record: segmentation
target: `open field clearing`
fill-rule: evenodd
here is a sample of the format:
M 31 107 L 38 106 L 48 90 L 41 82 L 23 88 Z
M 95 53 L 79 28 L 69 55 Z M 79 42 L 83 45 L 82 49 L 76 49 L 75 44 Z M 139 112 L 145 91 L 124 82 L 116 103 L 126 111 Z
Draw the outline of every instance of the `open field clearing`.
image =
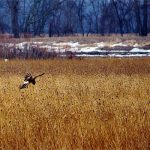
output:
M 1 59 L 0 64 L 0 150 L 7 150 L 15 149 L 24 150 L 31 149 L 48 150 L 54 150 L 150 150 L 150 58 L 144 58 L 138 59 L 134 58 L 118 59 L 113 58 L 107 59 L 76 59 L 68 60 L 64 59 L 44 60 L 13 60 L 5 62 Z M 37 84 L 21 90 L 18 88 L 24 79 L 24 76 L 28 71 L 35 75 L 44 72 L 45 75 L 37 79 Z

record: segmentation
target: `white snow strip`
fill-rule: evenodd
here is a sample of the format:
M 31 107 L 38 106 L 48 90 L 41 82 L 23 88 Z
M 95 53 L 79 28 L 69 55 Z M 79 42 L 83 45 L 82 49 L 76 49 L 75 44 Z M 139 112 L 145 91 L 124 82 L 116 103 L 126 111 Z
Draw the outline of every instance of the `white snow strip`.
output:
M 76 47 L 79 46 L 79 42 L 74 42 L 76 43 L 71 42 L 67 44 L 72 47 Z
M 117 43 L 112 45 L 111 46 L 111 47 L 115 47 L 120 46 L 124 47 L 128 46 L 122 43 Z
M 131 54 L 127 55 L 115 54 L 110 54 L 107 56 L 112 57 L 143 57 L 150 56 L 150 55 L 144 54 Z
M 79 46 L 79 42 L 62 42 L 58 43 L 53 43 L 53 45 L 58 46 L 66 46 L 75 47 Z
M 81 55 L 75 55 L 78 57 L 108 57 L 105 55 L 94 55 L 85 54 Z
M 26 44 L 29 44 L 26 42 L 21 42 L 23 43 L 19 43 L 14 46 L 18 47 L 16 48 L 23 49 Z
M 88 52 L 97 51 L 97 48 L 99 47 L 83 47 L 85 48 L 81 48 L 78 52 Z
M 48 45 L 47 45 L 43 45 L 39 47 L 42 48 L 51 49 L 53 47 Z
M 150 57 L 150 55 L 144 54 L 134 54 L 126 55 L 116 54 L 102 55 L 93 55 L 86 54 L 82 55 L 75 55 L 78 57 L 113 57 L 120 58 L 133 57 Z
M 42 42 L 31 42 L 34 44 L 40 44 L 40 45 L 44 43 Z
M 141 52 L 143 52 L 150 53 L 150 50 L 146 50 L 137 48 L 133 48 L 130 52 L 138 52 L 136 53 Z
M 97 46 L 101 48 L 105 47 L 106 44 L 103 42 L 99 42 L 101 43 L 97 43 Z

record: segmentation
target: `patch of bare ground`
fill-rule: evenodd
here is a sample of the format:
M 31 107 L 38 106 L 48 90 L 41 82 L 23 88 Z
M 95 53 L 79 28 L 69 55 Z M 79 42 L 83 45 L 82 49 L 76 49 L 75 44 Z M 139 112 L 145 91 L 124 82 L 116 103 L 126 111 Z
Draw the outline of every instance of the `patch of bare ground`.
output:
M 80 35 L 73 36 L 51 37 L 50 38 L 45 36 L 43 37 L 37 37 L 33 38 L 31 37 L 15 39 L 10 36 L 0 36 L 1 42 L 6 42 L 17 43 L 26 41 L 35 42 L 54 42 L 52 41 L 59 42 L 69 42 L 67 41 L 80 42 L 82 44 L 89 44 L 101 42 L 105 42 L 109 44 L 122 42 L 130 46 L 133 46 L 134 44 L 138 44 L 142 46 L 150 44 L 150 35 L 149 35 L 146 37 L 141 37 L 137 35 L 133 34 L 124 34 L 124 36 L 120 36 L 119 34 L 110 34 L 108 35 L 103 36 L 99 35 L 94 35 L 84 36 L 84 37 Z

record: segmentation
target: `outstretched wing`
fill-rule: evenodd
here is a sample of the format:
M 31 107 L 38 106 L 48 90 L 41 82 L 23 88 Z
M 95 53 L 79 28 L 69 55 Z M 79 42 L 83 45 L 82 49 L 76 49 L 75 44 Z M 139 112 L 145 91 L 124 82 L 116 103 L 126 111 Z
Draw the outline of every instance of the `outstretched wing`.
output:
M 34 77 L 35 80 L 36 78 L 44 75 L 46 73 L 41 73 L 43 74 L 40 74 Z

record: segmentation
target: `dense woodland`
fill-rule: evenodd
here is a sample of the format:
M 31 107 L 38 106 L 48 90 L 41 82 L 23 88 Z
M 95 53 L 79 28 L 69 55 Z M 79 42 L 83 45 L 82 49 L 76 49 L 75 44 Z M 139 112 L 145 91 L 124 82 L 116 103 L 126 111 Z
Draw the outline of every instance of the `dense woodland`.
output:
M 0 0 L 0 30 L 1 34 L 7 33 L 11 33 L 15 38 L 19 38 L 22 35 L 28 35 L 39 36 L 47 34 L 51 37 L 52 36 L 60 36 L 82 34 L 83 36 L 91 34 L 98 34 L 103 35 L 113 33 L 119 33 L 122 35 L 126 33 L 136 33 L 141 36 L 147 36 L 148 32 L 150 32 L 150 4 L 149 0 Z

